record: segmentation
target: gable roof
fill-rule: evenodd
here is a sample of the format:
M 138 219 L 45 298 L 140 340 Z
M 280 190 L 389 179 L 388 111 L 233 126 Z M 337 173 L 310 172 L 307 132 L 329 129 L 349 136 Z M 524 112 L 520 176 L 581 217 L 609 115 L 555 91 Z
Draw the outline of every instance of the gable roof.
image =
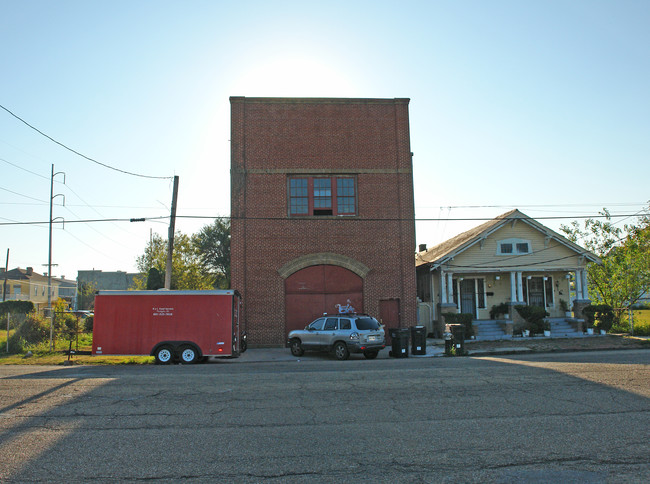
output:
M 452 258 L 510 222 L 522 221 L 565 246 L 584 256 L 592 262 L 600 262 L 599 258 L 592 253 L 545 226 L 516 209 L 514 209 L 480 225 L 453 237 L 425 251 L 416 253 L 416 267 L 427 264 L 437 266 Z

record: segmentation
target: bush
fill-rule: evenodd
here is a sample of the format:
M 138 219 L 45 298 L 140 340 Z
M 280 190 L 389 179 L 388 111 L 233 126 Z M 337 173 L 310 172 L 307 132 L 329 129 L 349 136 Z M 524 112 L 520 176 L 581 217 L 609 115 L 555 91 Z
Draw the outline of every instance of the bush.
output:
M 527 324 L 527 328 L 534 334 L 539 334 L 546 330 L 550 330 L 550 324 L 545 318 L 550 315 L 544 308 L 536 306 L 531 306 L 519 305 L 514 307 Z
M 473 318 L 474 320 L 474 315 L 470 313 L 445 313 L 444 317 L 446 324 L 464 324 L 464 331 L 465 339 L 470 339 L 474 334 L 472 324 Z
M 30 313 L 34 311 L 34 306 L 33 302 L 29 301 L 5 301 L 0 303 L 0 315 L 9 313 L 16 314 L 26 314 Z
M 44 318 L 36 313 L 30 313 L 18 327 L 14 333 L 9 339 L 9 353 L 19 353 L 25 350 L 27 346 L 39 344 L 49 339 L 50 323 Z
M 587 327 L 594 327 L 599 330 L 605 330 L 606 332 L 610 331 L 615 319 L 615 315 L 611 306 L 604 304 L 597 305 L 589 305 L 583 309 L 583 313 Z
M 56 313 L 55 318 L 55 328 L 58 333 L 66 340 L 71 340 L 75 337 L 77 332 L 78 322 L 77 318 L 73 314 L 67 313 Z
M 498 318 L 498 316 L 508 314 L 510 310 L 510 306 L 506 303 L 504 302 L 497 305 L 493 305 L 489 313 L 491 319 L 493 320 Z
M 84 332 L 88 333 L 92 333 L 93 332 L 94 320 L 94 315 L 89 315 L 91 316 L 87 316 L 84 320 L 83 326 Z

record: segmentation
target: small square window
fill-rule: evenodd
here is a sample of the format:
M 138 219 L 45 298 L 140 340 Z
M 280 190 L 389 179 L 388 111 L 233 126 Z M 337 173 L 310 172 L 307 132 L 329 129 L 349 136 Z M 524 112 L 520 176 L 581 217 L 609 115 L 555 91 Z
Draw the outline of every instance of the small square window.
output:
M 503 254 L 509 254 L 513 252 L 513 245 L 510 243 L 502 243 L 500 246 L 501 251 L 499 251 Z
M 529 246 L 527 242 L 523 243 L 516 243 L 517 253 L 523 254 L 524 253 L 529 253 Z

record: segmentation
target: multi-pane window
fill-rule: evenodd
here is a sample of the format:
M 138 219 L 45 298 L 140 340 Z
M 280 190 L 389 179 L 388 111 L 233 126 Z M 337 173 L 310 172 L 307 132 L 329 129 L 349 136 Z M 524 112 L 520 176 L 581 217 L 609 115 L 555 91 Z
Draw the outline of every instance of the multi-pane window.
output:
M 342 177 L 335 176 L 319 177 L 289 177 L 288 182 L 289 216 L 352 216 L 357 214 L 356 191 L 356 178 L 348 176 Z
M 308 180 L 305 178 L 293 178 L 289 180 L 290 215 L 307 215 L 309 212 L 309 203 Z
M 520 239 L 516 238 L 509 239 L 498 241 L 497 255 L 507 255 L 516 254 L 520 255 L 527 254 L 531 253 L 531 246 L 530 241 Z
M 500 247 L 501 247 L 501 253 L 504 254 L 509 254 L 513 252 L 513 247 L 511 243 L 502 243 Z
M 339 214 L 356 214 L 355 180 L 353 178 L 337 178 L 337 205 Z
M 313 215 L 332 215 L 332 199 L 331 178 L 315 178 L 313 181 Z
M 524 243 L 518 243 L 516 244 L 517 252 L 521 254 L 530 252 L 529 251 L 529 246 L 527 242 L 522 242 Z

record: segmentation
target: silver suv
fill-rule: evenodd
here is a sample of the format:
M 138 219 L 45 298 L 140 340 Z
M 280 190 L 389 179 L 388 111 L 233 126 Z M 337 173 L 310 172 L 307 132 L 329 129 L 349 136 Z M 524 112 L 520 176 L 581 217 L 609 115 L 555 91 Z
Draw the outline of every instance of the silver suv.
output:
M 311 323 L 303 330 L 295 330 L 290 332 L 288 336 L 288 345 L 293 356 L 302 356 L 306 350 L 323 351 L 332 351 L 337 359 L 346 360 L 351 353 L 363 353 L 366 358 L 371 359 L 376 358 L 380 350 L 385 348 L 385 334 L 382 325 L 373 317 L 363 314 L 338 314 L 336 315 L 326 315 L 317 319 Z

